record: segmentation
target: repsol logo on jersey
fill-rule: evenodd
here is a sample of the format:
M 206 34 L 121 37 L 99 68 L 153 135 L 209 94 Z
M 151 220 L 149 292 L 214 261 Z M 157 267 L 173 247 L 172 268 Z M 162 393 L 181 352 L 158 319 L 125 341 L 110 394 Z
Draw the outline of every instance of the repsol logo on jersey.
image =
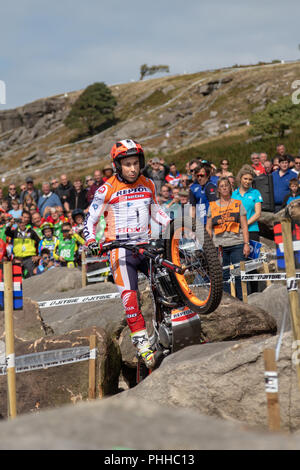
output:
M 120 196 L 129 194 L 134 193 L 136 193 L 148 191 L 148 189 L 146 187 L 140 186 L 136 188 L 130 188 L 118 191 L 116 194 L 116 196 Z

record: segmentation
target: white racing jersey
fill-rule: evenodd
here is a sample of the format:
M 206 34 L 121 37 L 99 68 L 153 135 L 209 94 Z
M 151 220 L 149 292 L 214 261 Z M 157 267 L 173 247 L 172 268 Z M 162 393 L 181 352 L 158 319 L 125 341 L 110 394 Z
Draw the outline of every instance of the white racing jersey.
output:
M 164 231 L 170 221 L 169 217 L 162 209 L 157 201 L 155 187 L 153 181 L 141 175 L 135 183 L 127 183 L 120 180 L 115 174 L 99 188 L 95 194 L 85 221 L 83 234 L 86 242 L 94 241 L 96 237 L 96 228 L 101 215 L 104 215 L 106 224 L 105 233 L 105 241 L 122 240 L 130 240 L 141 243 L 146 242 L 151 238 L 151 219 L 162 226 Z

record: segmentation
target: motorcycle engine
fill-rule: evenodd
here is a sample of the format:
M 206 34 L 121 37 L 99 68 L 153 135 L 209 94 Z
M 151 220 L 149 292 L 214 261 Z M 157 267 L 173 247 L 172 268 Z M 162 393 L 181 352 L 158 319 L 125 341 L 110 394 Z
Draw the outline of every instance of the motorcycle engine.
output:
M 161 323 L 159 326 L 159 331 L 158 329 L 159 335 L 159 341 L 166 349 L 170 348 L 170 347 L 172 343 L 172 332 L 165 324 Z

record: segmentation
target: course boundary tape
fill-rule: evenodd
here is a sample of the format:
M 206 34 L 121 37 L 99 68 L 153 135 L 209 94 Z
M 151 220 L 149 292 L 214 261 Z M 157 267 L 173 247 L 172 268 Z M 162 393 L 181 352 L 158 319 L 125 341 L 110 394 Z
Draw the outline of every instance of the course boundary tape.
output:
M 38 304 L 39 308 L 46 308 L 60 306 L 65 306 L 83 303 L 94 302 L 102 300 L 112 299 L 116 298 L 120 298 L 120 294 L 118 293 L 107 293 L 109 294 L 104 294 L 85 296 L 70 298 L 57 299 L 51 300 L 39 301 Z
M 82 346 L 78 347 L 46 351 L 14 357 L 14 365 L 16 373 L 30 371 L 40 369 L 46 369 L 50 367 L 55 367 L 68 364 L 85 361 L 91 359 L 95 359 L 96 355 L 96 350 L 92 349 L 88 346 Z M 0 363 L 0 375 L 6 375 L 9 366 L 8 362 L 9 358 L 3 357 L 0 359 L 5 362 Z

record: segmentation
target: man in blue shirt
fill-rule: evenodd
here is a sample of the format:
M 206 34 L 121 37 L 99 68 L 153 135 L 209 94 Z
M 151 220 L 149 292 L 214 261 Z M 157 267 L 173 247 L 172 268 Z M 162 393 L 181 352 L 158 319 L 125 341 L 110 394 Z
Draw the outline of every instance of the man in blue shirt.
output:
M 196 178 L 196 182 L 190 186 L 190 190 L 189 201 L 193 208 L 193 216 L 196 215 L 197 219 L 205 225 L 207 218 L 207 211 L 209 206 L 209 202 L 217 200 L 217 187 L 211 182 L 210 177 L 210 167 L 204 164 L 197 167 L 195 172 Z
M 290 180 L 295 177 L 295 173 L 289 168 L 289 161 L 287 156 L 284 155 L 279 157 L 279 169 L 272 173 L 273 181 L 274 192 L 275 212 L 278 212 L 281 208 L 283 201 L 285 197 L 290 191 L 289 184 Z
M 50 208 L 59 206 L 62 207 L 62 203 L 58 195 L 52 192 L 51 189 L 50 183 L 43 183 L 42 186 L 42 195 L 39 197 L 38 202 L 38 208 L 40 213 L 42 217 L 46 218 L 50 213 Z

